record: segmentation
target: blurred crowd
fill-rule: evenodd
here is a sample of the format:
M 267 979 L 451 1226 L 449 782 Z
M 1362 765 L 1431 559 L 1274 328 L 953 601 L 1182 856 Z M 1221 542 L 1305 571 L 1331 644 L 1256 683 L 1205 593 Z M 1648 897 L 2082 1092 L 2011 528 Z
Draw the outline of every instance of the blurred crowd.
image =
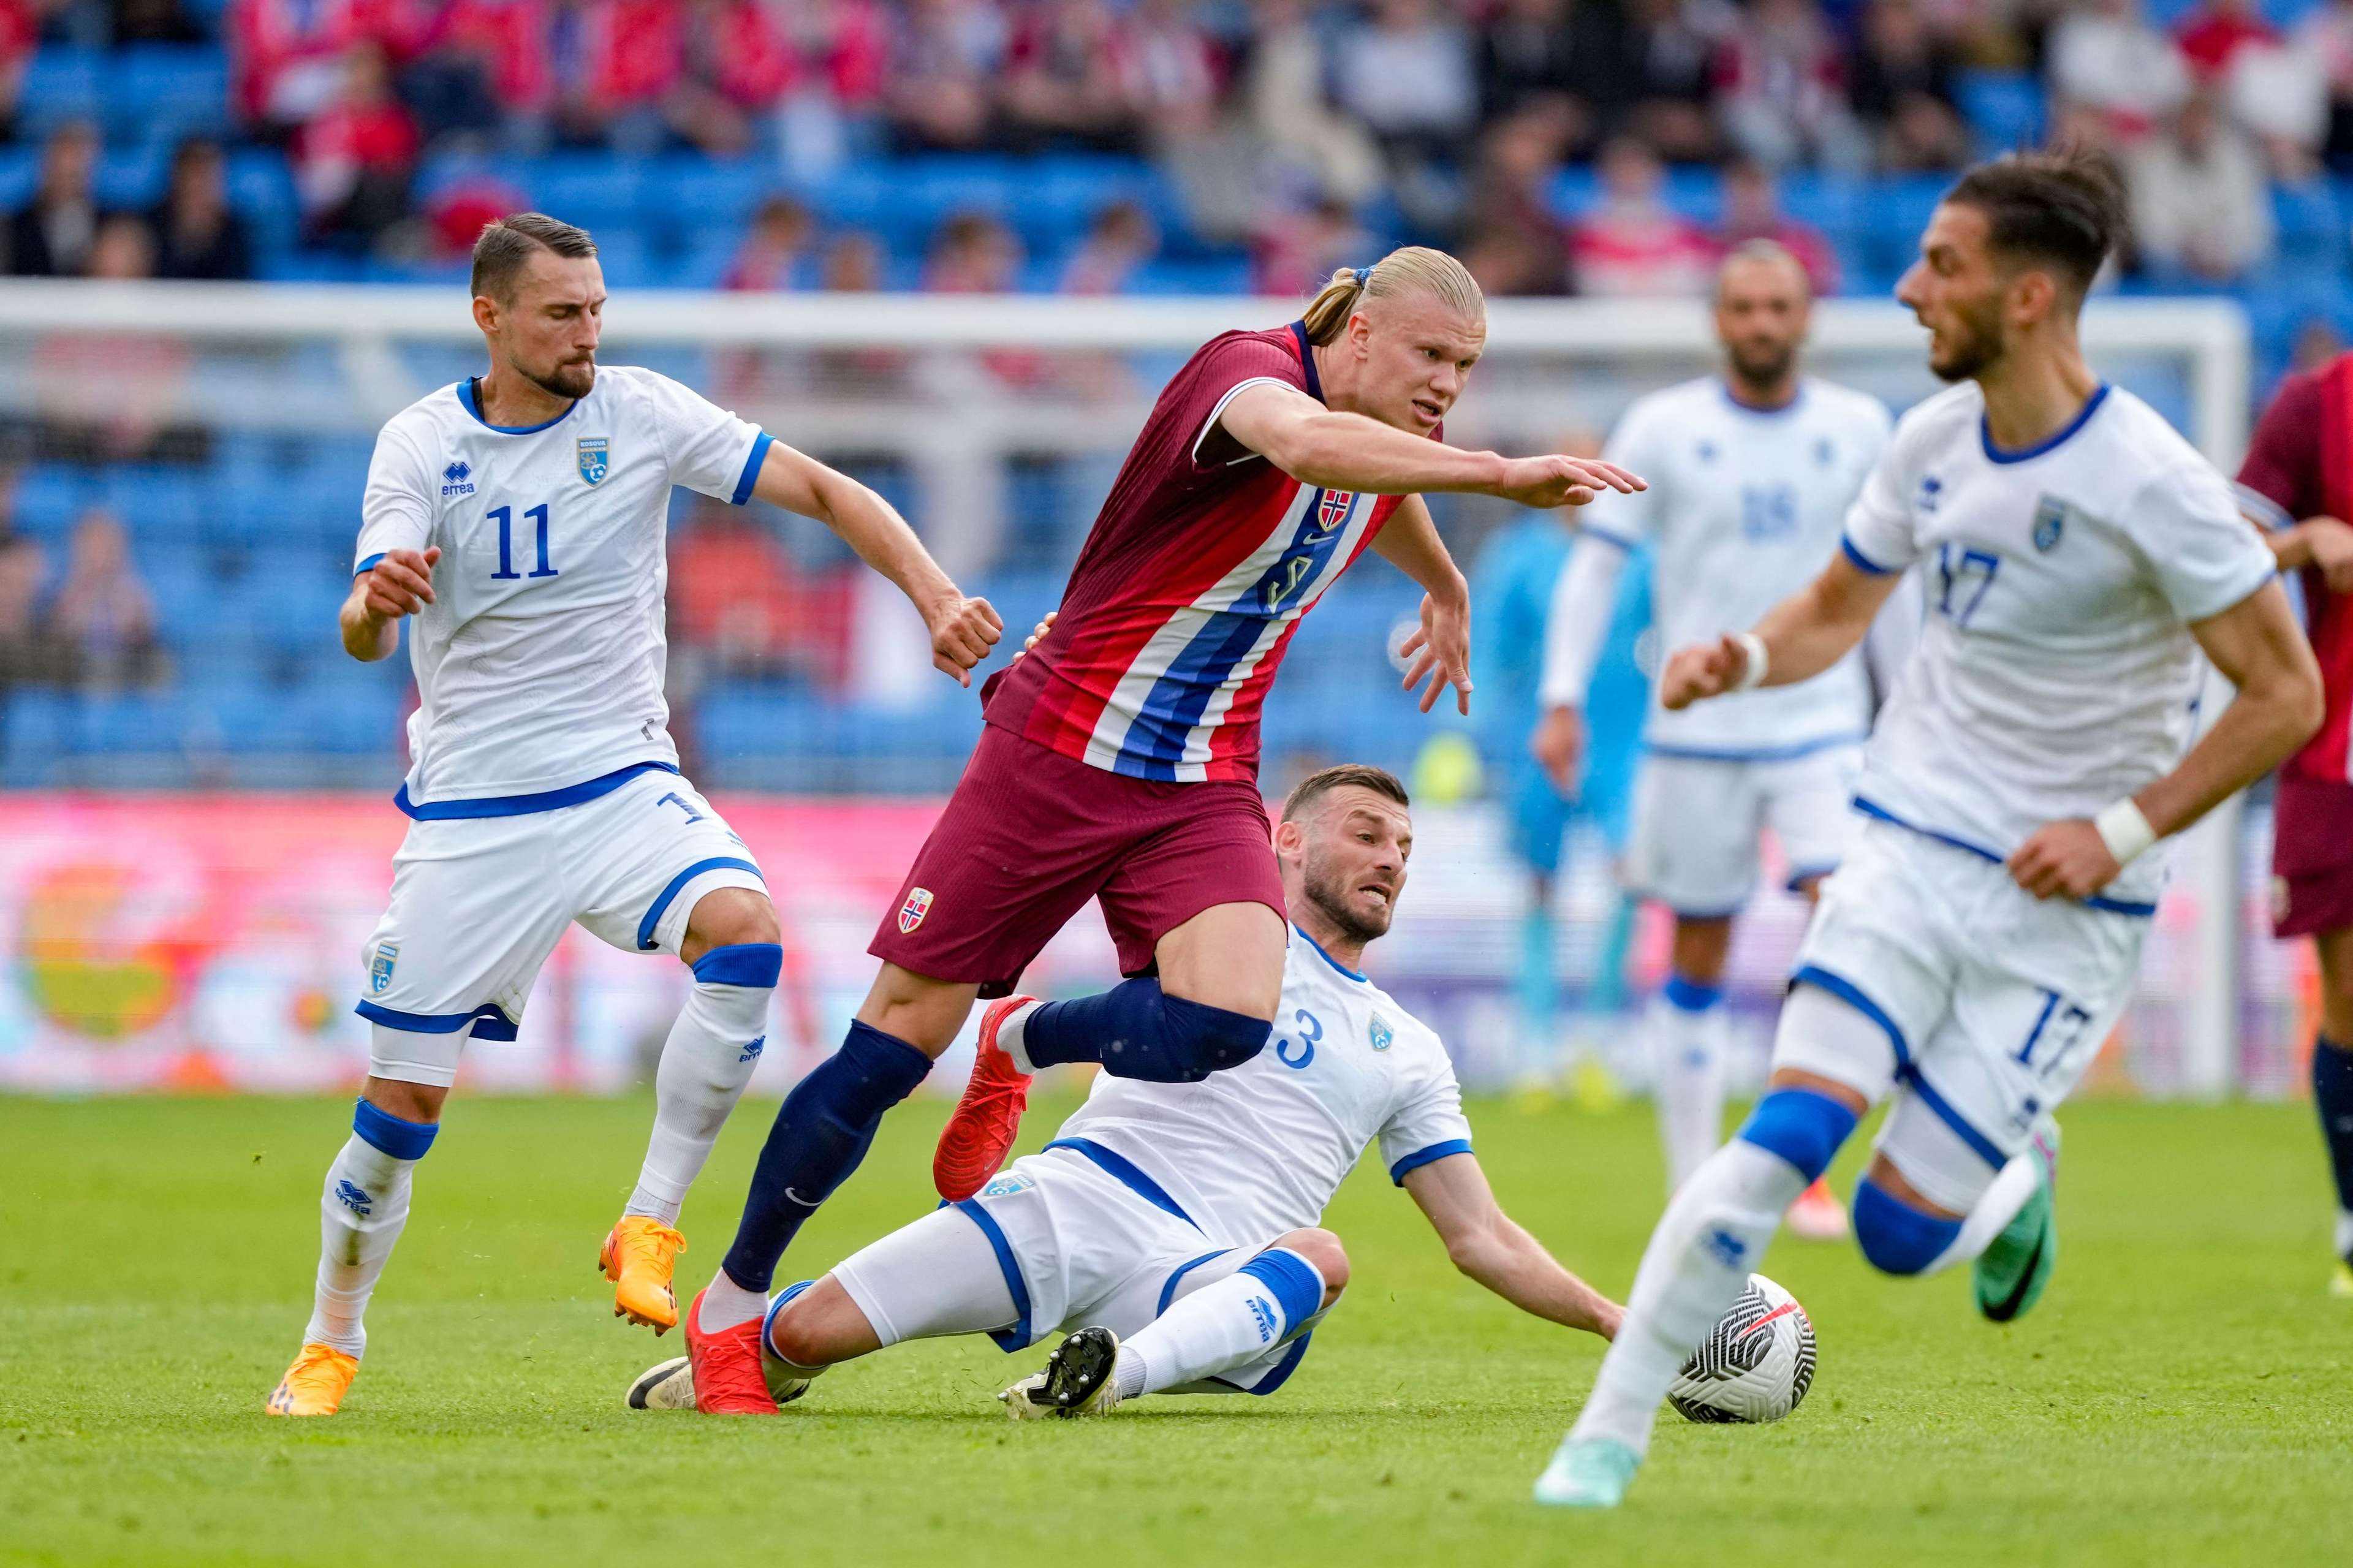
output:
M 893 153 L 1077 150 L 1148 157 L 1173 177 L 1194 230 L 1253 255 L 1261 286 L 1290 289 L 1386 237 L 1452 243 L 1499 292 L 1685 292 L 1724 239 L 1782 232 L 1832 281 L 1830 248 L 1778 216 L 1773 180 L 1793 167 L 1852 176 L 1947 172 L 1980 150 L 1961 86 L 1969 72 L 2025 73 L 2045 86 L 2049 132 L 2113 148 L 2131 176 L 2138 264 L 2163 277 L 2241 279 L 2272 254 L 2271 181 L 2353 168 L 2353 0 L 2317 0 L 2283 29 L 2253 0 L 2204 0 L 2160 28 L 2131 0 L 230 0 L 217 17 L 184 9 L 203 0 L 0 0 L 0 128 L 8 124 L 26 59 L 42 38 L 103 43 L 221 39 L 238 138 L 288 152 L 311 244 L 443 254 L 461 244 L 501 193 L 463 186 L 416 199 L 418 161 L 435 152 L 680 151 L 774 160 L 784 183 L 807 190 L 849 162 Z M 236 278 L 251 269 L 250 245 L 223 195 L 219 149 L 201 141 L 184 147 L 164 203 L 150 212 L 103 213 L 90 197 L 91 133 L 70 125 L 50 135 L 34 197 L 10 219 L 6 264 L 16 273 Z M 764 214 L 733 275 L 744 287 L 849 286 L 877 274 L 871 238 L 815 232 L 782 207 Z M 1157 240 L 1132 212 L 1103 224 L 1065 280 L 1075 289 L 1113 289 Z M 1722 233 L 1706 234 L 1661 200 L 1662 169 L 1679 163 L 1728 168 Z M 1004 236 L 950 225 L 938 235 L 929 274 L 954 288 L 1002 272 Z M 1565 219 L 1558 192 L 1562 170 L 1591 165 L 1599 183 Z

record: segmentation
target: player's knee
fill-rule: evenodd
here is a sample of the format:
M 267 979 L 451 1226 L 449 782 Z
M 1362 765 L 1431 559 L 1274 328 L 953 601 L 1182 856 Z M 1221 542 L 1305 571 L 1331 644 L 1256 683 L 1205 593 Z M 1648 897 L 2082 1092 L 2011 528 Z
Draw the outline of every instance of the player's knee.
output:
M 1271 1034 L 1271 1021 L 1163 994 L 1149 997 L 1137 995 L 1143 1005 L 1139 1026 L 1107 1042 L 1103 1048 L 1103 1067 L 1113 1075 L 1145 1081 L 1191 1083 L 1253 1058 L 1263 1048 Z M 1130 986 L 1156 986 L 1153 981 L 1128 981 Z
M 1857 1184 L 1852 1213 L 1853 1234 L 1865 1258 L 1876 1268 L 1893 1275 L 1909 1276 L 1922 1273 L 1948 1248 L 1961 1228 L 1960 1220 L 1928 1214 L 1894 1196 L 1868 1176 Z
M 1314 1268 L 1324 1281 L 1323 1307 L 1331 1307 L 1349 1282 L 1349 1259 L 1338 1236 L 1320 1227 L 1294 1231 L 1280 1238 L 1274 1245 L 1299 1255 Z
M 768 1329 L 768 1345 L 775 1354 L 796 1367 L 809 1369 L 828 1366 L 834 1359 L 832 1339 L 821 1321 L 822 1314 L 815 1310 L 806 1294 L 780 1308 Z
M 708 952 L 745 944 L 777 944 L 780 941 L 780 928 L 772 901 L 764 894 L 750 888 L 728 887 L 713 889 L 697 901 L 689 918 L 687 943 Z
M 1810 1182 L 1821 1175 L 1859 1120 L 1852 1110 L 1825 1095 L 1810 1089 L 1786 1088 L 1771 1090 L 1761 1099 L 1736 1136 L 1787 1161 Z

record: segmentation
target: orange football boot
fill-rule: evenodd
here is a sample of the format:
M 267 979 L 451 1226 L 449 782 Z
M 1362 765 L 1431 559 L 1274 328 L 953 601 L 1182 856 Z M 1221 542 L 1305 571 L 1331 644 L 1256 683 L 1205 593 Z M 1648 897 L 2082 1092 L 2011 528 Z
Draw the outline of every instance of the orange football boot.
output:
M 699 1327 L 702 1295 L 700 1291 L 690 1305 L 685 1328 L 696 1410 L 708 1414 L 778 1414 L 779 1407 L 771 1392 L 762 1365 L 761 1348 L 765 1314 L 717 1332 L 704 1333 Z
M 614 1315 L 626 1317 L 634 1324 L 652 1326 L 659 1337 L 676 1325 L 678 1318 L 672 1279 L 675 1258 L 687 1246 L 680 1231 L 649 1216 L 626 1215 L 617 1223 L 600 1248 L 598 1268 L 616 1286 Z
M 266 1414 L 282 1416 L 322 1416 L 336 1413 L 358 1370 L 358 1359 L 322 1343 L 306 1342 L 266 1402 Z
M 935 1149 L 934 1169 L 935 1189 L 944 1199 L 953 1202 L 971 1197 L 997 1173 L 1018 1134 L 1031 1080 L 996 1043 L 1004 1018 L 1038 998 L 1020 994 L 993 1002 L 983 1014 L 974 1068 L 959 1103 L 944 1128 Z

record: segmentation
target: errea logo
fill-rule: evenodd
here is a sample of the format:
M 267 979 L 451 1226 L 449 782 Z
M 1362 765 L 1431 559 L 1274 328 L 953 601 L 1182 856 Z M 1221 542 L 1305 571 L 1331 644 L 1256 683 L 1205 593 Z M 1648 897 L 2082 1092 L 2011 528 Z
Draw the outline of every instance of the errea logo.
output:
M 472 471 L 469 464 L 461 460 L 450 462 L 442 471 L 441 496 L 446 499 L 455 496 L 474 494 L 476 487 L 470 482 Z

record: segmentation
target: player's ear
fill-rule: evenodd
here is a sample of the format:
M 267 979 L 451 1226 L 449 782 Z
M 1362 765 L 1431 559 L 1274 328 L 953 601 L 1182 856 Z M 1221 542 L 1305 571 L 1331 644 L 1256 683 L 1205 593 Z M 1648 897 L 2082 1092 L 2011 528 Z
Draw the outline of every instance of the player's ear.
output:
M 499 323 L 499 310 L 496 302 L 488 296 L 477 295 L 472 299 L 472 309 L 473 318 L 479 329 L 486 333 L 495 332 Z
M 1278 858 L 1296 858 L 1303 852 L 1304 841 L 1304 830 L 1298 822 L 1287 819 L 1279 823 L 1274 830 L 1273 843 Z

